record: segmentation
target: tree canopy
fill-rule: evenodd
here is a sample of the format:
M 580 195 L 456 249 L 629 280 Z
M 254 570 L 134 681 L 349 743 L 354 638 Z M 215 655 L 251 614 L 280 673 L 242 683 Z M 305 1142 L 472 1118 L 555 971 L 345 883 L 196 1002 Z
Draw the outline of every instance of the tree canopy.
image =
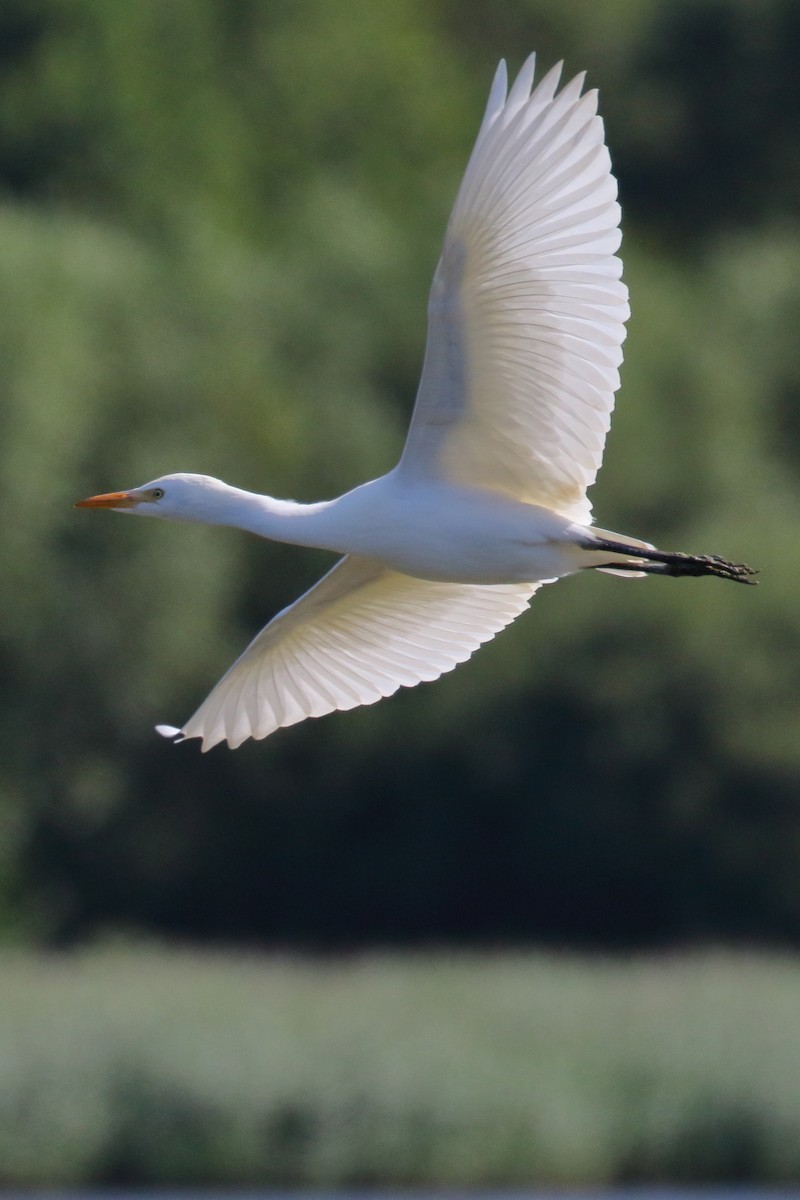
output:
M 800 115 L 795 66 L 800 14 L 791 0 L 607 0 L 510 0 L 499 7 L 457 0 L 296 0 L 261 4 L 248 0 L 8 0 L 0 11 L 0 378 L 3 555 L 0 800 L 0 930 L 5 938 L 60 943 L 120 928 L 206 939 L 321 945 L 450 939 L 628 945 L 717 937 L 800 942 L 797 556 L 793 544 L 800 494 L 798 199 Z M 453 675 L 370 708 L 283 731 L 266 743 L 206 755 L 156 739 L 152 724 L 183 719 L 264 621 L 317 577 L 328 558 L 231 532 L 75 514 L 73 500 L 185 469 L 277 495 L 322 499 L 389 468 L 399 453 L 422 357 L 426 294 L 449 209 L 499 56 L 515 69 L 531 48 L 598 86 L 625 217 L 623 255 L 633 306 L 619 406 L 594 504 L 599 523 L 673 548 L 721 554 L 762 568 L 762 587 L 748 591 L 709 581 L 570 579 L 537 594 L 530 613 Z

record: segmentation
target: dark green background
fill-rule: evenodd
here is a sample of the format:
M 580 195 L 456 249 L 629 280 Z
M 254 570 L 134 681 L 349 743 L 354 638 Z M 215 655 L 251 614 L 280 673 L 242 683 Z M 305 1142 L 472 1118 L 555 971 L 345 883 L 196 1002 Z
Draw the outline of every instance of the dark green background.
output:
M 1 532 L 0 935 L 8 940 L 61 944 L 119 929 L 264 945 L 342 946 L 400 942 L 536 942 L 609 947 L 720 939 L 800 944 L 798 508 L 800 253 L 800 8 L 791 0 L 506 0 L 502 5 L 454 0 L 252 0 L 7 0 L 0 9 L 0 524 Z M 721 554 L 762 568 L 762 587 L 748 590 L 713 581 L 574 578 L 542 591 L 519 622 L 452 676 L 369 709 L 311 722 L 235 752 L 168 746 L 151 732 L 154 722 L 184 720 L 252 634 L 321 572 L 327 557 L 236 534 L 72 511 L 79 496 L 138 484 L 172 469 L 213 473 L 245 487 L 306 500 L 331 495 L 390 467 L 399 453 L 421 362 L 426 294 L 449 209 L 499 56 L 515 70 L 532 47 L 598 86 L 624 211 L 624 255 L 633 308 L 619 408 L 594 501 L 598 523 L 678 549 Z

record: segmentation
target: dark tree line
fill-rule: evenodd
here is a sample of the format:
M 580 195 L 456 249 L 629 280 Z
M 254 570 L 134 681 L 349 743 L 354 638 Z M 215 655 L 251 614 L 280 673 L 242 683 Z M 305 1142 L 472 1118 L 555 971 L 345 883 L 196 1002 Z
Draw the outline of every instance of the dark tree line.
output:
M 322 945 L 443 940 L 629 946 L 697 939 L 800 941 L 797 552 L 798 389 L 800 110 L 795 76 L 800 20 L 794 3 L 711 2 L 573 3 L 302 3 L 10 0 L 0 10 L 0 388 L 3 552 L 0 801 L 0 919 L 8 937 L 62 943 L 119 928 L 246 943 Z M 161 744 L 151 725 L 186 716 L 257 627 L 316 577 L 326 558 L 217 530 L 171 528 L 73 513 L 72 500 L 182 469 L 207 471 L 248 487 L 312 500 L 386 469 L 399 452 L 421 360 L 426 292 L 450 205 L 499 55 L 516 67 L 531 46 L 598 85 L 625 213 L 624 261 L 634 303 L 621 396 L 595 504 L 599 522 L 678 548 L 719 552 L 763 568 L 763 586 L 749 593 L 712 582 L 575 579 L 541 591 L 527 616 L 452 676 L 369 709 L 310 723 L 232 753 Z

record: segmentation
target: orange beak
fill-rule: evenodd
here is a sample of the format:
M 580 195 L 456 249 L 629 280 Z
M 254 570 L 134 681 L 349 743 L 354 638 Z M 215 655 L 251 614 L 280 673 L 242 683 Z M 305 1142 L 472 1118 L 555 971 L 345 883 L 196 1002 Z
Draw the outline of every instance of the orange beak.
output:
M 77 502 L 73 507 L 102 508 L 114 509 L 132 507 L 139 503 L 139 498 L 125 492 L 114 492 L 94 496 Z

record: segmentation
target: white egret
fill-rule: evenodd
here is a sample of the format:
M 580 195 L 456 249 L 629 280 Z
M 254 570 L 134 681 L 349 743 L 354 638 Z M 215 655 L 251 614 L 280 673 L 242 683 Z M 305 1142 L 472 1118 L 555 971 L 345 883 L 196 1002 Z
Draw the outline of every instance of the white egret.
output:
M 318 583 L 266 625 L 183 727 L 159 726 L 159 732 L 176 739 L 201 738 L 204 750 L 226 739 L 231 748 L 309 717 L 366 704 L 451 670 L 522 612 L 539 585 L 586 568 L 626 574 L 707 575 L 748 583 L 749 568 L 719 558 L 662 552 L 648 543 L 592 527 L 587 491 L 599 469 L 616 389 L 628 302 L 618 257 L 620 211 L 595 90 L 582 94 L 583 74 L 558 90 L 561 66 L 551 69 L 532 91 L 535 58 L 529 57 L 508 94 L 505 63 L 497 69 L 485 114 L 451 216 L 430 296 L 427 346 L 418 394 L 403 455 L 392 471 L 333 500 L 304 504 L 246 492 L 205 476 L 173 473 L 131 490 L 90 497 L 78 506 L 237 527 L 270 539 L 335 551 L 345 556 Z

